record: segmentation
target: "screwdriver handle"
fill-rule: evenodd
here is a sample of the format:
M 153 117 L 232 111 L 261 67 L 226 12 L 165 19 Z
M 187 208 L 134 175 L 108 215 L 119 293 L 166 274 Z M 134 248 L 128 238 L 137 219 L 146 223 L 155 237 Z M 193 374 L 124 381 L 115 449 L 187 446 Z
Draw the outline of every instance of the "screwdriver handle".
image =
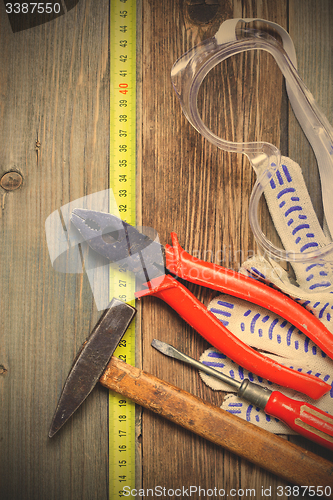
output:
M 266 413 L 279 419 L 287 424 L 291 429 L 313 441 L 329 449 L 333 450 L 333 417 L 325 412 L 307 403 L 289 398 L 278 391 L 273 391 L 264 409 Z
M 333 449 L 333 417 L 313 406 L 304 402 L 291 399 L 276 391 L 272 391 L 267 388 L 251 382 L 246 378 L 241 382 L 236 381 L 230 377 L 186 355 L 170 345 L 154 339 L 151 345 L 164 354 L 189 364 L 198 369 L 225 382 L 237 387 L 237 396 L 246 400 L 256 407 L 262 408 L 267 413 L 278 418 L 286 423 L 292 429 L 310 439 L 330 449 Z

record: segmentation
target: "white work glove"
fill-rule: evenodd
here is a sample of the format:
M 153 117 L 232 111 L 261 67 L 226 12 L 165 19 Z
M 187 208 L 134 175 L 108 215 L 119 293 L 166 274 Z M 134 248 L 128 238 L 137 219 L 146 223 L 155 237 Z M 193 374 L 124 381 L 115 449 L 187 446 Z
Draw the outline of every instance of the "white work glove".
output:
M 289 367 L 316 375 L 327 383 L 332 385 L 332 390 L 318 401 L 314 401 L 303 395 L 263 380 L 245 370 L 213 348 L 204 352 L 200 359 L 204 363 L 240 381 L 247 378 L 256 383 L 281 392 L 293 398 L 306 401 L 333 415 L 333 361 L 320 350 L 311 340 L 285 320 L 266 309 L 228 295 L 217 296 L 207 308 L 235 335 L 248 345 L 262 351 L 268 356 Z M 325 246 L 331 241 L 329 236 L 325 235 L 317 219 L 299 166 L 288 158 L 282 158 L 283 165 L 265 190 L 265 196 L 271 215 L 284 247 L 289 251 L 300 252 Z M 333 332 L 333 297 L 332 292 L 333 272 L 331 263 L 317 262 L 302 264 L 292 264 L 296 280 L 292 280 L 281 266 L 258 256 L 248 260 L 242 266 L 240 272 L 253 277 L 271 285 L 292 297 L 308 309 L 324 323 L 327 329 Z M 222 408 L 266 429 L 276 433 L 290 434 L 294 433 L 283 423 L 234 395 L 235 389 L 201 372 L 201 376 L 205 383 L 213 389 L 229 392 L 222 404 Z

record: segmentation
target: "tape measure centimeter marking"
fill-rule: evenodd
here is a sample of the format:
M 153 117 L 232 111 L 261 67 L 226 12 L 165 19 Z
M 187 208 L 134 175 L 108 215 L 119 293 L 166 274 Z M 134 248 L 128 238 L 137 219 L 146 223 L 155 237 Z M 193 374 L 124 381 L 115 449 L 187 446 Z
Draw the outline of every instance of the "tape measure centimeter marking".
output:
M 135 487 L 135 404 L 129 400 L 116 393 L 110 392 L 109 395 L 109 499 L 123 498 L 125 491 L 123 490 L 124 486 L 133 490 Z
M 136 177 L 136 0 L 110 0 L 110 176 L 109 183 L 114 195 L 115 207 L 110 201 L 110 212 L 115 213 L 119 212 L 120 218 L 135 226 L 136 195 L 135 191 Z M 124 498 L 123 486 L 135 488 L 135 403 L 113 392 L 109 392 L 109 499 Z M 120 267 L 116 270 L 110 270 L 110 278 L 109 282 L 110 298 L 117 297 L 134 306 L 135 277 Z M 113 355 L 135 366 L 135 324 L 134 319 Z

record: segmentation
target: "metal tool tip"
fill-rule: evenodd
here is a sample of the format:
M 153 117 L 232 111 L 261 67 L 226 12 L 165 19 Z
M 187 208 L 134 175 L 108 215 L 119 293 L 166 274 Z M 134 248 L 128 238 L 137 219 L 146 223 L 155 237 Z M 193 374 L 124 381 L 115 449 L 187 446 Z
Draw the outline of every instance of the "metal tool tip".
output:
M 87 211 L 86 209 L 74 208 L 72 211 L 72 215 L 74 215 L 83 218 L 81 217 L 85 215 Z
M 162 349 L 164 344 L 164 343 L 157 339 L 153 339 L 151 343 L 151 346 L 157 349 L 158 350 Z
M 151 342 L 152 347 L 153 347 L 165 355 L 174 357 L 172 353 L 173 353 L 174 348 L 170 345 L 157 339 L 153 339 L 152 344 Z
M 56 422 L 56 414 L 55 412 L 48 434 L 49 438 L 52 438 L 58 431 L 67 420 L 66 419 L 63 423 L 59 423 L 57 420 Z
M 51 428 L 48 435 L 50 439 L 51 438 L 55 435 L 55 434 L 57 431 L 58 430 L 54 430 Z
M 70 218 L 71 222 L 75 225 L 78 223 L 82 223 L 84 220 L 84 219 L 80 213 L 81 212 L 77 209 L 76 209 L 72 211 Z
M 72 415 L 73 414 L 75 410 L 74 411 L 70 410 L 70 411 L 66 410 L 59 413 L 59 403 L 58 406 L 53 418 L 48 434 L 49 438 L 52 438 L 62 427 Z

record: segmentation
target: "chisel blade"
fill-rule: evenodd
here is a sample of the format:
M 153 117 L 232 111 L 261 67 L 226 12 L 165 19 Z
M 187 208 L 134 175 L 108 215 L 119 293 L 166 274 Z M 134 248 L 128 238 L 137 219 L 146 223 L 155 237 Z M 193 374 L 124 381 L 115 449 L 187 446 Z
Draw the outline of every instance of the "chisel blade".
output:
M 53 418 L 48 437 L 52 437 L 64 424 L 89 395 L 101 376 L 116 348 L 131 322 L 136 312 L 135 308 L 119 300 L 114 298 L 111 302 L 109 307 L 102 316 L 89 337 L 78 354 L 71 369 L 64 386 Z

